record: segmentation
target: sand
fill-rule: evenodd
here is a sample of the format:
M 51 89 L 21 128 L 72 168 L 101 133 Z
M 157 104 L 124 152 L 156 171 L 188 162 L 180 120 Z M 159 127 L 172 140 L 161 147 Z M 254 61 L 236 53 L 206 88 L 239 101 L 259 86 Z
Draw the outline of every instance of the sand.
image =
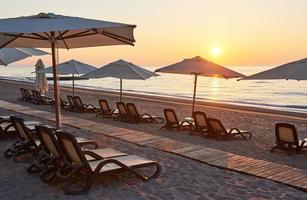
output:
M 88 195 L 80 197 L 73 197 L 77 199 L 94 199 L 98 198 L 113 199 L 247 199 L 251 198 L 287 199 L 307 199 L 307 193 L 267 180 L 226 170 L 218 169 L 199 162 L 164 152 L 148 147 L 142 147 L 112 138 L 71 127 L 65 126 L 64 129 L 73 133 L 78 136 L 94 135 L 101 147 L 111 147 L 129 153 L 140 155 L 160 162 L 163 168 L 163 172 L 159 178 L 146 183 L 126 174 L 104 178 L 95 183 Z M 283 152 L 270 153 L 269 151 L 274 141 L 274 123 L 280 121 L 294 123 L 297 127 L 301 137 L 306 137 L 306 127 L 304 119 L 285 118 L 280 116 L 262 115 L 258 113 L 239 112 L 212 107 L 197 108 L 206 112 L 208 116 L 220 118 L 228 127 L 235 126 L 252 131 L 254 137 L 251 141 L 235 140 L 223 142 L 189 135 L 185 132 L 178 132 L 160 131 L 159 125 L 137 124 L 128 124 L 105 119 L 99 119 L 90 114 L 83 115 L 67 112 L 63 114 L 68 115 L 73 115 L 120 127 L 124 127 L 145 132 L 205 146 L 256 158 L 281 163 L 303 169 L 307 169 L 306 162 L 307 154 L 289 156 Z M 0 177 L 0 199 L 39 199 L 43 198 L 50 199 L 68 199 L 73 198 L 64 195 L 59 185 L 47 185 L 41 182 L 38 176 L 27 174 L 25 170 L 29 163 L 16 163 L 1 156 L 0 161 L 1 168 Z M 181 119 L 189 115 L 190 106 L 158 102 L 130 97 L 123 99 L 127 102 L 134 102 L 141 111 L 161 115 L 163 108 L 174 108 Z M 51 110 L 50 106 L 38 106 L 27 103 L 22 103 L 16 99 L 20 96 L 18 89 L 20 85 L 10 83 L 0 82 L 0 99 L 35 107 L 40 109 Z M 81 96 L 86 103 L 98 104 L 98 98 L 106 98 L 113 106 L 119 97 L 106 93 L 88 95 L 89 91 L 78 90 L 77 94 Z M 0 140 L 2 153 L 13 140 L 4 138 Z M 0 109 L 1 115 L 12 114 L 4 109 Z M 28 120 L 41 120 L 28 116 L 22 116 Z M 62 93 L 63 98 L 66 93 Z

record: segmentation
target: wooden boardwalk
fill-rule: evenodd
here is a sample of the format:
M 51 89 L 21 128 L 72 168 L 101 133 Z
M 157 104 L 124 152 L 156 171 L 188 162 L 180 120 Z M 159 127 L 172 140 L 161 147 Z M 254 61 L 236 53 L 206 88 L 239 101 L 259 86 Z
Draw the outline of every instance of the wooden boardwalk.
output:
M 75 127 L 80 128 L 94 132 L 126 141 L 139 145 L 148 146 L 167 152 L 172 153 L 202 162 L 219 168 L 226 169 L 264 178 L 277 182 L 288 185 L 307 192 L 307 171 L 289 166 L 267 161 L 239 155 L 218 150 L 212 148 L 208 148 L 204 146 L 190 144 L 163 137 L 142 132 L 113 126 L 71 116 L 63 116 L 63 123 Z M 0 107 L 8 110 L 52 121 L 54 121 L 54 114 L 50 112 L 36 110 L 32 108 L 0 100 Z

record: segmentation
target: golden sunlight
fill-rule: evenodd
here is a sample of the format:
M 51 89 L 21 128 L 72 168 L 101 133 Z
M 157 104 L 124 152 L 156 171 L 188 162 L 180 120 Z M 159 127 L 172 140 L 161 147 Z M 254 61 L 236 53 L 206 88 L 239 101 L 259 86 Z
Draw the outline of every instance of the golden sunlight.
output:
M 219 47 L 215 47 L 211 49 L 211 52 L 213 56 L 219 56 L 221 53 L 221 49 Z

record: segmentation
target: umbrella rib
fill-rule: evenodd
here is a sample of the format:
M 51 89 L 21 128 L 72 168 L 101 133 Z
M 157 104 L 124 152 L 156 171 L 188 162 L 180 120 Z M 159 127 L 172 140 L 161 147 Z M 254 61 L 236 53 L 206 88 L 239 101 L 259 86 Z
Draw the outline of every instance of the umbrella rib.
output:
M 89 33 L 85 34 L 82 34 L 74 36 L 67 36 L 59 39 L 66 39 L 75 38 L 87 36 L 94 35 L 98 34 L 96 33 Z
M 18 35 L 14 35 L 14 37 L 16 37 L 11 40 L 7 42 L 0 47 L 0 49 L 6 46 L 12 42 L 17 39 L 24 34 L 22 33 Z M 4 35 L 6 35 L 5 33 Z
M 123 39 L 118 38 L 117 35 L 112 36 L 114 35 L 109 35 L 109 34 L 105 32 L 101 32 L 100 34 L 101 34 L 108 37 L 116 40 L 124 43 L 129 45 L 134 46 L 134 44 L 130 42 L 128 42 Z
M 118 35 L 105 31 L 102 31 L 102 32 L 110 35 L 116 37 L 126 40 L 131 42 L 135 42 L 135 40 L 132 40 L 128 38 Z
M 51 40 L 51 36 L 47 34 L 49 33 L 45 32 L 44 33 L 47 37 L 47 39 L 48 37 L 50 41 Z
M 32 35 L 39 37 L 45 40 L 49 40 L 49 38 L 48 38 L 36 33 L 32 33 Z
M 64 38 L 64 39 L 73 38 L 81 35 L 82 37 L 82 34 L 88 33 L 91 31 L 87 30 L 85 31 L 84 31 L 77 33 L 73 34 L 63 37 L 62 38 L 63 34 L 62 36 L 57 38 L 57 39 L 61 39 L 60 40 Z
M 68 46 L 64 39 L 62 39 L 63 42 L 67 50 L 69 50 Z M 64 35 L 59 31 L 58 31 L 60 35 Z
M 57 40 L 61 37 L 65 35 L 65 34 L 69 32 L 69 30 L 67 30 L 61 33 L 59 30 L 59 32 L 60 34 L 56 37 L 56 41 Z
M 13 41 L 18 38 L 25 38 L 29 39 L 42 40 L 47 40 L 39 37 L 25 36 L 21 34 L 21 35 L 7 34 L 3 34 L 7 36 L 12 36 L 17 37 L 13 39 Z

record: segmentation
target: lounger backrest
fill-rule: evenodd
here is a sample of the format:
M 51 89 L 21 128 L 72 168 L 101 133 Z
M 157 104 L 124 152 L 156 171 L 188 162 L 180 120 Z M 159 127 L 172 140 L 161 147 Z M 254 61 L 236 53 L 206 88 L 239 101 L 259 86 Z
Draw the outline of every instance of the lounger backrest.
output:
M 74 98 L 76 105 L 77 106 L 81 108 L 83 108 L 83 103 L 80 97 L 78 96 L 74 96 Z
M 133 116 L 139 116 L 139 114 L 135 105 L 136 104 L 131 103 L 127 103 L 126 106 L 129 114 Z
M 60 96 L 60 102 L 62 107 L 66 105 L 65 104 L 62 98 Z
M 35 90 L 31 90 L 32 94 L 35 98 L 37 98 L 37 94 Z
M 199 127 L 205 127 L 209 126 L 207 124 L 207 118 L 205 113 L 200 111 L 195 111 L 193 114 L 194 121 L 196 126 Z
M 175 124 L 179 124 L 179 122 L 176 114 L 174 110 L 172 109 L 164 109 L 164 113 L 166 121 L 166 123 Z
M 223 125 L 220 120 L 213 118 L 207 118 L 207 120 L 209 127 L 209 131 L 216 133 L 227 133 L 227 131 L 225 127 Z
M 117 102 L 117 106 L 119 113 L 119 114 L 123 115 L 127 115 L 128 113 L 125 103 L 121 102 Z
M 110 111 L 111 110 L 109 105 L 107 101 L 104 99 L 99 99 L 99 104 L 101 108 L 101 110 L 106 111 Z
M 62 151 L 64 156 L 69 163 L 76 166 L 82 166 L 86 167 L 90 169 L 89 165 L 75 137 L 75 136 L 65 132 L 60 131 L 58 132 L 57 133 L 57 137 Z
M 35 126 L 36 131 L 39 139 L 40 140 L 42 145 L 43 145 L 46 152 L 52 156 L 59 157 L 60 155 L 60 148 L 57 139 L 55 135 L 55 131 L 45 126 Z
M 75 105 L 75 101 L 73 97 L 71 95 L 67 95 L 67 98 L 70 104 L 70 105 L 74 106 Z
M 22 95 L 22 97 L 26 97 L 25 98 L 27 97 L 24 91 L 24 88 L 20 88 L 20 91 Z
M 43 99 L 40 92 L 35 90 L 33 91 L 35 95 L 34 95 L 39 101 L 43 101 Z
M 30 132 L 26 127 L 23 121 L 23 119 L 13 116 L 10 116 L 10 118 L 15 129 L 17 133 L 17 137 L 21 140 L 25 142 L 34 142 L 35 144 L 33 137 L 32 137 Z
M 25 94 L 27 97 L 27 98 L 31 99 L 31 96 L 28 90 L 26 89 L 24 89 Z
M 286 123 L 276 123 L 275 126 L 275 131 L 277 142 L 280 142 L 292 144 L 296 144 L 298 145 L 299 143 L 296 129 L 294 125 Z

